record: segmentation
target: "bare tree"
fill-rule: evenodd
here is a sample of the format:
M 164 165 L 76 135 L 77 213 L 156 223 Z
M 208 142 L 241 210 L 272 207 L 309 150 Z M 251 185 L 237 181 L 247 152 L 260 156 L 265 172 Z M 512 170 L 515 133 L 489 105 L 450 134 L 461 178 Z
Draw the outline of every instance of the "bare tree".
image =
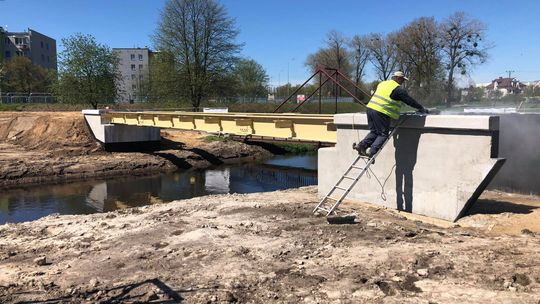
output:
M 177 67 L 180 72 L 182 81 L 186 86 L 186 93 L 195 108 L 199 107 L 202 99 L 207 93 L 211 84 L 219 77 L 232 69 L 236 60 L 236 56 L 242 46 L 234 42 L 239 32 L 235 26 L 235 21 L 227 15 L 225 8 L 215 0 L 168 0 L 162 12 L 160 21 L 154 37 L 155 43 L 157 48 L 174 54 Z
M 349 46 L 351 49 L 350 53 L 351 55 L 353 66 L 353 78 L 356 84 L 359 85 L 365 73 L 365 67 L 370 57 L 370 51 L 367 46 L 368 46 L 368 37 L 364 36 L 355 35 L 349 42 Z
M 392 33 L 384 37 L 378 33 L 373 33 L 369 35 L 369 40 L 367 40 L 367 46 L 370 51 L 370 61 L 374 67 L 379 80 L 385 80 L 389 79 L 390 75 L 397 65 L 396 49 L 393 42 Z
M 453 102 L 454 79 L 454 75 L 457 69 L 461 75 L 467 74 L 475 65 L 486 62 L 488 56 L 487 51 L 491 46 L 485 39 L 485 25 L 479 21 L 470 17 L 463 12 L 456 12 L 447 18 L 440 26 L 440 39 L 441 48 L 445 61 L 446 68 L 448 73 L 446 88 L 447 92 L 447 98 L 446 102 L 448 106 Z
M 414 20 L 402 28 L 394 37 L 395 45 L 397 49 L 397 57 L 399 69 L 405 72 L 411 78 L 408 84 L 412 92 L 423 97 L 432 96 L 436 92 L 441 93 L 441 86 L 443 77 L 442 61 L 440 49 L 438 45 L 438 26 L 434 18 L 421 17 L 421 18 Z
M 350 75 L 351 70 L 351 66 L 349 58 L 349 52 L 347 48 L 348 44 L 348 39 L 339 32 L 333 30 L 333 31 L 328 32 L 325 40 L 326 46 L 319 49 L 316 53 L 308 55 L 306 62 L 306 65 L 314 72 L 320 66 L 328 68 L 339 69 L 344 75 Z M 322 90 L 325 95 L 339 95 L 339 89 L 334 85 L 330 83 L 327 83 Z
M 348 75 L 351 69 L 351 65 L 348 56 L 347 43 L 348 45 L 348 39 L 339 32 L 332 30 L 327 35 L 325 40 L 326 46 L 320 49 L 315 53 L 309 55 L 306 61 L 306 65 L 314 71 L 320 66 L 337 69 Z

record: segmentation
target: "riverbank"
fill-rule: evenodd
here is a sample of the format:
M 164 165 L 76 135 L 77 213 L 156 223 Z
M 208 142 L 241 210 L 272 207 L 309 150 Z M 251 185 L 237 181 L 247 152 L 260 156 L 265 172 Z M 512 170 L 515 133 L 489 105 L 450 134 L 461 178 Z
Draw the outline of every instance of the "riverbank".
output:
M 196 132 L 168 130 L 162 132 L 162 143 L 159 148 L 151 151 L 131 152 L 107 152 L 92 138 L 81 113 L 75 112 L 9 112 L 0 114 L 0 188 L 26 184 L 52 183 L 84 179 L 128 175 L 139 175 L 193 168 L 204 168 L 214 165 L 238 163 L 266 159 L 273 155 L 263 148 L 234 141 L 205 141 L 207 134 Z
M 311 211 L 317 201 L 316 187 L 305 187 L 300 189 L 243 195 L 215 195 L 101 214 L 68 216 L 50 216 L 33 222 L 0 226 L 0 303 L 39 301 L 81 303 L 141 302 L 224 303 L 448 303 L 537 303 L 540 298 L 540 238 L 536 232 L 525 229 L 513 236 L 489 227 L 482 214 L 472 214 L 455 224 L 433 224 L 409 219 L 394 211 L 346 201 L 342 209 L 346 213 L 354 212 L 358 214 L 355 225 L 328 225 L 324 218 L 312 216 Z M 488 199 L 481 200 L 478 209 L 512 202 L 515 196 L 492 192 Z M 490 215 L 500 219 L 500 226 L 526 214 L 503 213 Z M 529 206 L 531 216 L 538 217 L 537 206 Z

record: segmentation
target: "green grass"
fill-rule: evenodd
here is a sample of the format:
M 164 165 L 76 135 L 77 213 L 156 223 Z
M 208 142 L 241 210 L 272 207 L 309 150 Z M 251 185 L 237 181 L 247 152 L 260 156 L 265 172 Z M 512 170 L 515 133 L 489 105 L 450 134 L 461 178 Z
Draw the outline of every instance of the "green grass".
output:
M 215 141 L 220 142 L 224 142 L 228 141 L 228 139 L 227 137 L 212 135 L 208 135 L 210 136 L 205 136 L 203 139 L 204 142 L 213 142 Z
M 274 145 L 281 149 L 286 153 L 284 154 L 293 154 L 298 155 L 316 153 L 318 149 L 319 148 L 315 145 L 304 144 L 288 143 L 273 143 L 273 146 Z

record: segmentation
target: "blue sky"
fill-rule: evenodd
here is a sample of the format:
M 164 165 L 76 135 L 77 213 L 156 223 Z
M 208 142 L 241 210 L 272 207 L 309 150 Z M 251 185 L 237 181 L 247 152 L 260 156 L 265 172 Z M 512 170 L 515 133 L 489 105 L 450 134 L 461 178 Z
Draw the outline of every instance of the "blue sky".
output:
M 348 36 L 373 32 L 387 33 L 398 29 L 415 18 L 429 16 L 441 20 L 457 11 L 463 11 L 487 24 L 487 37 L 494 45 L 487 63 L 476 68 L 471 74 L 471 80 L 477 83 L 487 82 L 499 76 L 507 75 L 506 70 L 515 70 L 512 75 L 523 81 L 540 80 L 540 40 L 537 35 L 540 30 L 540 1 L 524 0 L 513 2 L 494 0 L 490 1 L 474 0 L 389 1 L 301 0 L 221 0 L 230 16 L 236 19 L 240 32 L 238 42 L 246 43 L 241 55 L 254 59 L 263 65 L 269 74 L 272 84 L 285 84 L 288 78 L 292 83 L 302 82 L 310 75 L 304 64 L 306 57 L 322 46 L 326 33 L 331 30 L 337 30 Z M 60 39 L 77 32 L 93 35 L 98 41 L 112 47 L 153 47 L 151 38 L 166 0 L 0 0 L 0 25 L 7 26 L 9 31 L 21 31 L 31 28 L 56 39 L 61 51 Z M 372 81 L 374 73 L 368 73 L 367 78 Z M 465 79 L 460 83 L 466 83 L 470 79 Z

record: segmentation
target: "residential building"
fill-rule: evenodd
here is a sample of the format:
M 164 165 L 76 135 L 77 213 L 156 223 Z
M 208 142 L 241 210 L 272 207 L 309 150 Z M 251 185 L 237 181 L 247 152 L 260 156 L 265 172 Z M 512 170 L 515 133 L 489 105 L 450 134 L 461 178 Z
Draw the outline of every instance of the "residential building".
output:
M 487 87 L 486 85 L 486 90 L 488 94 L 492 92 L 499 91 L 504 96 L 508 94 L 517 94 L 521 93 L 526 86 L 525 84 L 519 81 L 515 78 L 507 78 L 499 77 L 491 82 Z
M 117 87 L 118 94 L 119 96 L 118 101 L 130 102 L 137 101 L 144 101 L 142 91 L 143 91 L 148 80 L 149 72 L 149 62 L 153 52 L 147 48 L 113 48 L 113 53 L 119 58 L 119 71 L 121 75 L 121 80 Z
M 0 62 L 3 62 L 4 60 L 4 46 L 6 39 L 4 28 L 0 27 Z
M 29 28 L 27 32 L 8 32 L 1 28 L 0 29 L 0 39 L 2 39 L 2 43 L 0 43 L 0 49 L 1 55 L 0 59 L 5 60 L 10 60 L 16 57 L 26 57 L 30 59 L 33 64 L 49 69 L 57 70 L 57 57 L 56 40 Z

